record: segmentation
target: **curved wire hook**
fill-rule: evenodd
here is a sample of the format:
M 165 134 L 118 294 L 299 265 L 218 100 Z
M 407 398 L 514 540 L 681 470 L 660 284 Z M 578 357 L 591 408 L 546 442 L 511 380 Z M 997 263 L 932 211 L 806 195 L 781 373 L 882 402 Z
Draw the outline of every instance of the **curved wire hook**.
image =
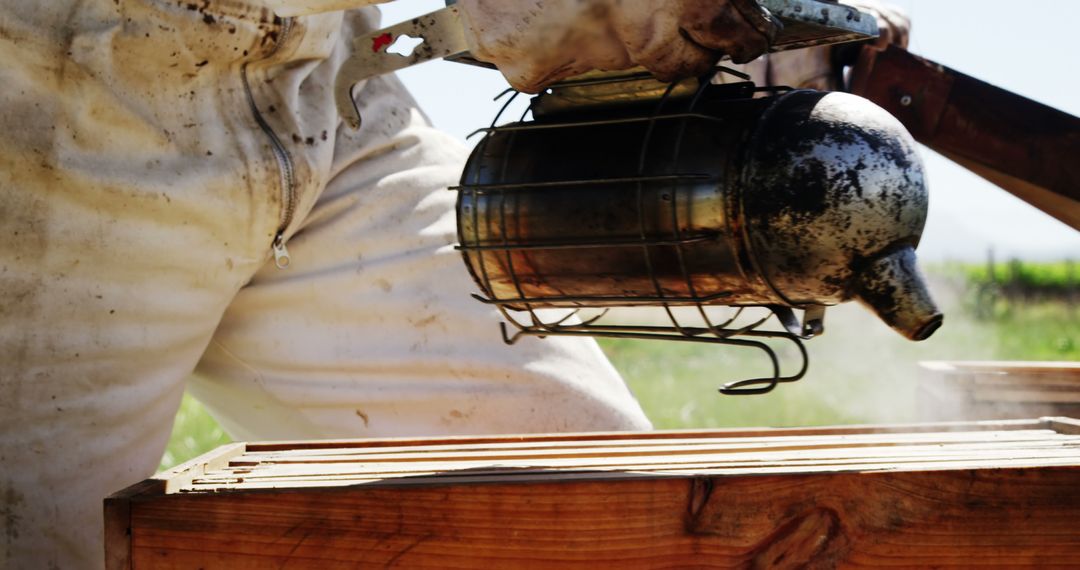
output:
M 804 377 L 808 369 L 808 354 L 802 341 L 798 336 L 787 333 L 777 333 L 766 331 L 748 331 L 745 336 L 752 336 L 776 338 L 782 338 L 790 341 L 798 348 L 802 365 L 796 374 L 788 376 L 781 376 L 778 360 L 774 350 L 762 341 L 726 339 L 730 342 L 737 342 L 762 349 L 767 353 L 773 365 L 774 374 L 773 378 L 753 378 L 736 381 L 725 384 L 717 391 L 726 395 L 758 395 L 770 392 L 782 383 L 788 383 L 797 381 Z

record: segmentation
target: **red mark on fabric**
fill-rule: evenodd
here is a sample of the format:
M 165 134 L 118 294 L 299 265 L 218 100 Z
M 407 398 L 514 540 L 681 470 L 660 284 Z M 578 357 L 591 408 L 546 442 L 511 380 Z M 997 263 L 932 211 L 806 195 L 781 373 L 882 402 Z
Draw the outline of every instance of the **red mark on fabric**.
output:
M 377 52 L 393 43 L 393 36 L 388 32 L 373 38 L 373 44 L 372 48 L 373 52 Z

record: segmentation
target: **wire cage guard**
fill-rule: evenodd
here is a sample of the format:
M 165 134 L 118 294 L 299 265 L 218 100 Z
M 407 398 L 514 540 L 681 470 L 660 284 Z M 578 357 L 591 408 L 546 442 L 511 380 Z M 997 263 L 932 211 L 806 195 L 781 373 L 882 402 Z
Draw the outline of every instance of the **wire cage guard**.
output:
M 751 83 L 714 87 L 709 80 L 700 80 L 693 90 L 686 83 L 666 85 L 658 99 L 630 104 L 647 111 L 571 113 L 525 122 L 525 118 L 548 94 L 535 98 L 517 123 L 496 127 L 517 92 L 508 99 L 476 148 L 458 190 L 459 249 L 484 294 L 473 297 L 500 310 L 506 322 L 500 324 L 505 343 L 512 344 L 525 336 L 583 336 L 696 342 L 756 349 L 767 358 L 771 374 L 727 383 L 719 390 L 726 394 L 761 394 L 804 377 L 809 362 L 802 340 L 821 332 L 823 307 L 813 306 L 802 326 L 791 309 L 752 269 L 750 278 L 737 265 L 749 265 L 750 254 L 727 228 L 697 221 L 702 213 L 722 224 L 738 218 L 738 201 L 723 198 L 724 186 L 737 183 L 722 171 L 693 168 L 703 160 L 686 158 L 687 143 L 726 126 L 727 119 L 698 109 L 705 95 L 722 93 L 724 105 L 759 107 L 759 94 L 779 91 L 755 88 Z M 661 307 L 667 324 L 612 324 L 604 320 L 610 307 Z M 604 143 L 589 156 L 568 157 L 559 151 L 588 130 Z M 790 342 L 798 356 L 795 372 L 784 374 L 777 351 L 767 340 Z M 524 155 L 532 163 L 542 157 L 554 166 L 577 160 L 580 168 L 516 168 L 515 157 Z M 706 309 L 733 305 L 733 314 L 719 320 Z M 764 317 L 749 315 L 751 305 L 769 308 Z M 783 327 L 779 330 L 764 327 L 775 315 Z M 613 162 L 613 168 L 597 167 L 596 162 Z M 526 149 L 520 143 L 540 133 Z M 695 313 L 692 323 L 685 314 L 687 306 Z M 672 95 L 677 88 L 688 94 L 678 98 Z M 609 81 L 643 81 L 639 77 Z M 585 316 L 581 309 L 597 309 Z

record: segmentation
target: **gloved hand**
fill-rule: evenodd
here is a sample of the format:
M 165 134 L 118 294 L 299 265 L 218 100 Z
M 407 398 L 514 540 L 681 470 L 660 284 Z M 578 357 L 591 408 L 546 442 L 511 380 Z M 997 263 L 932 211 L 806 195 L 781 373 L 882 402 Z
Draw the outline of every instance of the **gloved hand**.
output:
M 780 25 L 753 0 L 460 0 L 458 4 L 465 17 L 471 54 L 478 59 L 496 65 L 512 85 L 523 92 L 534 93 L 553 82 L 594 69 L 615 70 L 642 65 L 663 81 L 705 73 L 725 54 L 737 63 L 747 62 L 767 51 Z

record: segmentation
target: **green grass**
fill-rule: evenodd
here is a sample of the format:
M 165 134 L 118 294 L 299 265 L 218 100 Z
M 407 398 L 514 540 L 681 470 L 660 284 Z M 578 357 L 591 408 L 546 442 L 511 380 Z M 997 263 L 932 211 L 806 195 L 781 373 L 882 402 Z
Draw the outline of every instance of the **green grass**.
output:
M 995 333 L 997 357 L 1004 360 L 1043 360 L 1080 361 L 1080 305 L 1060 303 L 1039 303 L 1010 309 L 997 316 L 992 327 Z
M 826 318 L 826 334 L 805 343 L 811 357 L 808 375 L 796 384 L 783 385 L 765 396 L 721 396 L 714 391 L 723 383 L 764 371 L 762 356 L 744 350 L 710 346 L 662 345 L 640 341 L 604 340 L 600 343 L 628 382 L 657 428 L 740 426 L 789 426 L 857 423 L 910 422 L 932 419 L 919 407 L 916 391 L 918 378 L 923 373 L 917 362 L 927 360 L 1080 360 L 1080 308 L 1062 303 L 1046 303 L 1017 307 L 992 321 L 979 320 L 955 301 L 946 307 L 946 323 L 932 338 L 920 343 L 909 342 L 890 330 L 859 306 L 847 305 L 831 309 Z M 794 353 L 787 350 L 788 361 L 795 364 Z
M 657 429 L 674 429 L 692 427 L 754 426 L 765 425 L 806 425 L 857 422 L 859 414 L 851 413 L 824 393 L 833 383 L 810 382 L 802 381 L 781 387 L 766 395 L 746 396 L 727 396 L 719 394 L 717 389 L 727 382 L 737 379 L 762 376 L 770 372 L 765 356 L 745 349 L 718 346 L 674 343 L 658 346 L 655 342 L 603 339 L 600 344 L 627 381 Z M 797 353 L 775 344 L 786 374 L 797 368 Z M 811 372 L 818 365 L 811 354 Z
M 934 267 L 935 272 L 964 279 L 970 286 L 975 287 L 993 283 L 1003 287 L 1017 287 L 1039 292 L 1058 293 L 1076 292 L 1080 285 L 1080 266 L 1072 260 L 1066 260 L 1054 262 L 1026 262 L 1018 260 L 1011 260 L 993 264 L 992 269 L 990 264 L 951 263 Z
M 743 349 L 686 343 L 613 340 L 601 340 L 601 345 L 628 382 L 657 428 L 744 426 L 786 426 L 876 422 L 902 422 L 923 420 L 915 392 L 920 360 L 1080 360 L 1080 306 L 1056 300 L 1036 303 L 1011 302 L 988 317 L 972 308 L 970 286 L 950 272 L 938 272 L 932 290 L 946 314 L 945 324 L 931 339 L 917 344 L 904 340 L 860 306 L 849 304 L 830 309 L 826 317 L 826 334 L 806 343 L 811 358 L 808 376 L 795 384 L 781 386 L 769 395 L 744 397 L 722 396 L 715 390 L 727 381 L 768 371 L 761 355 Z M 168 467 L 228 442 L 226 435 L 195 400 L 185 395 L 162 467 Z M 790 368 L 796 360 L 794 351 L 778 346 L 782 361 Z
M 166 469 L 195 457 L 231 441 L 224 431 L 199 402 L 189 395 L 185 394 L 175 420 L 171 437 L 158 469 Z

